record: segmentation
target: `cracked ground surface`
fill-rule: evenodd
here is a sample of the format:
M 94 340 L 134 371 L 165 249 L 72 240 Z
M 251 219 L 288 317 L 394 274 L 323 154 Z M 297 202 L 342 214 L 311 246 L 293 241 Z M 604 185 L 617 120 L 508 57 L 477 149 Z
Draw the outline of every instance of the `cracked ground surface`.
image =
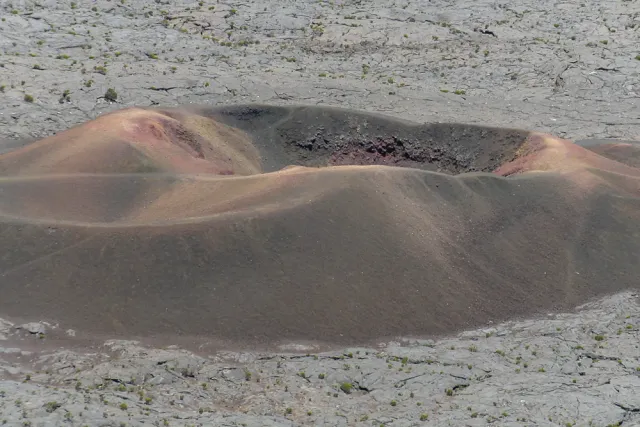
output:
M 417 121 L 458 121 L 540 130 L 575 140 L 585 138 L 638 138 L 639 132 L 638 97 L 640 4 L 637 0 L 562 2 L 548 0 L 507 2 L 482 1 L 466 2 L 394 0 L 358 1 L 306 1 L 184 2 L 124 0 L 63 2 L 44 0 L 3 2 L 0 35 L 2 103 L 0 129 L 3 137 L 42 137 L 114 109 L 135 105 L 212 104 L 259 102 L 333 105 L 386 113 Z M 104 94 L 111 87 L 118 96 L 114 103 Z M 24 102 L 25 95 L 33 96 L 33 102 Z
M 269 352 L 225 351 L 207 355 L 170 346 L 159 348 L 132 341 L 108 341 L 80 349 L 68 345 L 63 348 L 48 336 L 59 328 L 37 323 L 21 326 L 2 322 L 4 343 L 0 350 L 0 370 L 4 379 L 0 385 L 0 421 L 12 425 L 89 425 L 93 426 L 160 425 L 291 426 L 295 425 L 476 426 L 488 425 L 601 426 L 639 425 L 640 421 L 640 351 L 638 347 L 640 310 L 635 294 L 625 293 L 590 303 L 571 314 L 541 316 L 536 319 L 514 321 L 439 339 L 409 339 L 368 348 L 321 349 L 301 346 Z
M 640 124 L 638 101 L 640 2 L 635 0 L 565 2 L 551 1 L 332 1 L 191 2 L 147 1 L 17 1 L 0 3 L 0 138 L 41 138 L 113 110 L 136 105 L 268 103 L 332 105 L 379 112 L 417 121 L 457 121 L 540 130 L 570 139 L 601 138 L 638 139 Z M 197 352 L 117 340 L 83 346 L 53 337 L 58 329 L 43 324 L 20 329 L 8 321 L 0 326 L 0 424 L 22 426 L 93 425 L 377 425 L 522 425 L 577 426 L 640 425 L 640 352 L 638 348 L 640 309 L 633 295 L 622 294 L 596 303 L 577 313 L 511 323 L 443 338 L 329 351 L 314 348 L 263 352 Z

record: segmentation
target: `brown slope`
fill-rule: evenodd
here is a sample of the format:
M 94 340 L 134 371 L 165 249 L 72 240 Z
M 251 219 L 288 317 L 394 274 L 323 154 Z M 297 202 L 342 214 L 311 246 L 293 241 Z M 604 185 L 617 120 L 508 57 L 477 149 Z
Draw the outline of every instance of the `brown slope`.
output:
M 179 115 L 175 118 L 152 110 L 130 108 L 104 115 L 92 121 L 60 133 L 56 135 L 0 155 L 0 175 L 28 175 L 90 173 L 147 173 L 151 172 L 202 173 L 228 175 L 235 174 L 246 175 L 260 172 L 259 158 L 247 135 L 240 131 L 195 115 Z
M 443 133 L 438 156 L 429 157 L 425 169 L 467 164 L 472 168 L 492 168 L 497 158 L 508 160 L 493 173 L 476 172 L 453 176 L 416 169 L 383 166 L 293 167 L 269 173 L 230 177 L 165 174 L 59 174 L 52 176 L 8 176 L 0 180 L 0 231 L 3 256 L 0 260 L 1 313 L 13 316 L 42 316 L 93 332 L 126 335 L 179 334 L 265 342 L 289 339 L 360 342 L 384 336 L 440 333 L 520 315 L 570 308 L 594 296 L 638 286 L 635 254 L 640 253 L 640 211 L 637 171 L 559 139 L 518 131 L 451 125 L 458 136 Z M 395 127 L 385 138 L 413 146 L 411 153 L 433 151 L 433 147 L 421 148 L 413 138 L 442 128 L 378 120 L 375 131 L 362 131 L 362 118 L 373 121 L 367 114 L 306 109 L 249 109 L 242 130 L 252 137 L 266 169 L 300 154 L 290 146 L 330 122 L 338 135 L 341 124 L 353 142 L 336 146 L 344 155 L 351 146 L 357 150 Z M 332 162 L 331 144 L 308 152 L 307 162 Z M 495 153 L 482 159 L 473 157 L 483 142 Z M 162 115 L 185 121 L 188 113 L 162 110 Z M 289 139 L 297 121 L 300 130 L 295 142 Z M 86 130 L 84 138 L 90 140 L 93 132 Z
M 640 167 L 640 141 L 621 140 L 613 139 L 595 139 L 591 140 L 584 140 L 578 141 L 575 143 L 581 146 L 600 155 L 621 163 L 637 168 Z
M 440 333 L 471 325 L 544 310 L 566 308 L 599 294 L 636 286 L 637 224 L 620 220 L 636 214 L 628 200 L 592 190 L 586 197 L 572 181 L 549 175 L 508 179 L 483 175 L 456 178 L 411 170 L 374 168 L 296 172 L 295 180 L 274 184 L 272 194 L 214 216 L 189 218 L 169 224 L 139 225 L 132 221 L 112 225 L 48 223 L 5 220 L 2 227 L 3 243 L 2 280 L 5 296 L 0 310 L 13 316 L 42 315 L 97 332 L 147 335 L 165 333 L 213 336 L 242 340 L 312 339 L 356 341 L 397 334 Z M 212 182 L 204 180 L 191 192 L 205 195 Z M 135 194 L 131 181 L 116 184 Z M 84 177 L 73 185 L 80 186 L 99 178 Z M 293 189 L 300 192 L 298 198 L 292 197 Z

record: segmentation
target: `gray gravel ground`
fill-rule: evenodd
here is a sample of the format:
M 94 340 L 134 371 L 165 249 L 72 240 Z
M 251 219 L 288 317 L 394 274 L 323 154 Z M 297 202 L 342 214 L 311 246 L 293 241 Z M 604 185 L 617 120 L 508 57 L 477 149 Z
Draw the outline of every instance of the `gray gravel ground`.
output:
M 572 314 L 542 316 L 537 319 L 515 321 L 436 340 L 409 339 L 366 348 L 350 348 L 319 352 L 314 348 L 274 352 L 219 352 L 213 355 L 198 355 L 172 346 L 152 348 L 135 341 L 109 341 L 84 349 L 59 348 L 55 339 L 48 343 L 51 326 L 36 323 L 20 329 L 4 320 L 1 331 L 7 345 L 0 348 L 0 410 L 0 424 L 44 426 L 71 425 L 110 426 L 151 424 L 160 425 L 289 426 L 293 425 L 362 426 L 480 426 L 488 424 L 510 426 L 640 426 L 640 354 L 639 343 L 640 307 L 635 294 L 625 293 L 588 304 Z
M 459 121 L 539 130 L 570 138 L 640 138 L 639 82 L 640 68 L 640 0 L 575 1 L 527 0 L 510 1 L 382 0 L 358 1 L 265 0 L 236 2 L 122 1 L 5 1 L 0 2 L 0 138 L 31 138 L 49 135 L 112 110 L 135 105 L 217 104 L 259 102 L 278 104 L 322 104 L 376 111 L 418 121 Z M 366 348 L 264 352 L 191 353 L 177 348 L 155 348 L 134 342 L 111 341 L 84 347 L 54 335 L 63 328 L 39 324 L 20 329 L 6 320 L 0 323 L 0 425 L 20 426 L 223 425 L 394 425 L 462 425 L 640 426 L 640 308 L 634 295 L 622 294 L 595 303 L 577 313 L 516 322 L 436 340 L 412 340 Z M 109 87 L 117 92 L 117 100 L 104 98 Z
M 251 102 L 325 104 L 382 112 L 418 121 L 462 121 L 548 131 L 567 138 L 614 137 L 633 139 L 639 138 L 640 0 L 588 0 L 565 2 L 553 0 L 482 1 L 419 0 L 349 0 L 183 1 L 101 0 L 72 2 L 53 0 L 2 1 L 0 29 L 0 84 L 5 86 L 1 96 L 0 132 L 4 137 L 44 136 L 117 108 L 134 105 L 213 104 Z M 117 101 L 111 104 L 104 96 L 108 88 L 116 89 Z M 23 101 L 26 94 L 34 97 L 33 103 Z

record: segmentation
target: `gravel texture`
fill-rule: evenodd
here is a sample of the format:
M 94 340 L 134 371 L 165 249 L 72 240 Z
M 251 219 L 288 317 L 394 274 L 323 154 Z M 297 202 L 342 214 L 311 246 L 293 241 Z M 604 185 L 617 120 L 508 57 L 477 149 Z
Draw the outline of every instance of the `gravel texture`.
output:
M 639 133 L 638 96 L 640 5 L 638 0 L 563 2 L 547 0 L 519 0 L 515 2 L 431 0 L 319 1 L 303 0 L 224 2 L 114 0 L 76 1 L 40 0 L 2 2 L 0 29 L 0 83 L 3 87 L 0 129 L 4 137 L 41 137 L 95 117 L 105 111 L 135 105 L 211 104 L 255 102 L 325 104 L 382 112 L 417 121 L 460 121 L 538 130 L 573 139 L 596 137 L 637 139 Z M 116 99 L 105 95 L 109 87 L 115 90 Z M 33 103 L 25 102 L 25 94 L 33 97 Z
M 532 426 L 617 426 L 640 425 L 640 351 L 638 347 L 640 310 L 635 294 L 624 293 L 588 304 L 574 313 L 510 322 L 434 340 L 409 339 L 368 348 L 321 349 L 297 345 L 275 352 L 221 351 L 208 355 L 167 346 L 158 349 L 135 341 L 108 341 L 79 349 L 48 337 L 60 327 L 44 325 L 19 328 L 4 320 L 1 332 L 5 338 L 0 349 L 0 424 L 44 426 L 71 425 L 111 426 L 156 425 L 185 426 L 222 425 L 226 426 L 359 425 L 413 426 L 422 425 L 447 426 L 517 425 Z

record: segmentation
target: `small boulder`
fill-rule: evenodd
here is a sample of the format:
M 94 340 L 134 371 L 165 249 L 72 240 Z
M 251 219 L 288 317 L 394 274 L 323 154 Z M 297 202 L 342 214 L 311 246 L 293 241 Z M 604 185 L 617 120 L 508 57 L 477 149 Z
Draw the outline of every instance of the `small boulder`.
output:
M 17 329 L 22 329 L 27 331 L 32 334 L 44 334 L 46 330 L 45 325 L 39 322 L 33 322 L 29 323 L 23 324 L 17 327 Z

